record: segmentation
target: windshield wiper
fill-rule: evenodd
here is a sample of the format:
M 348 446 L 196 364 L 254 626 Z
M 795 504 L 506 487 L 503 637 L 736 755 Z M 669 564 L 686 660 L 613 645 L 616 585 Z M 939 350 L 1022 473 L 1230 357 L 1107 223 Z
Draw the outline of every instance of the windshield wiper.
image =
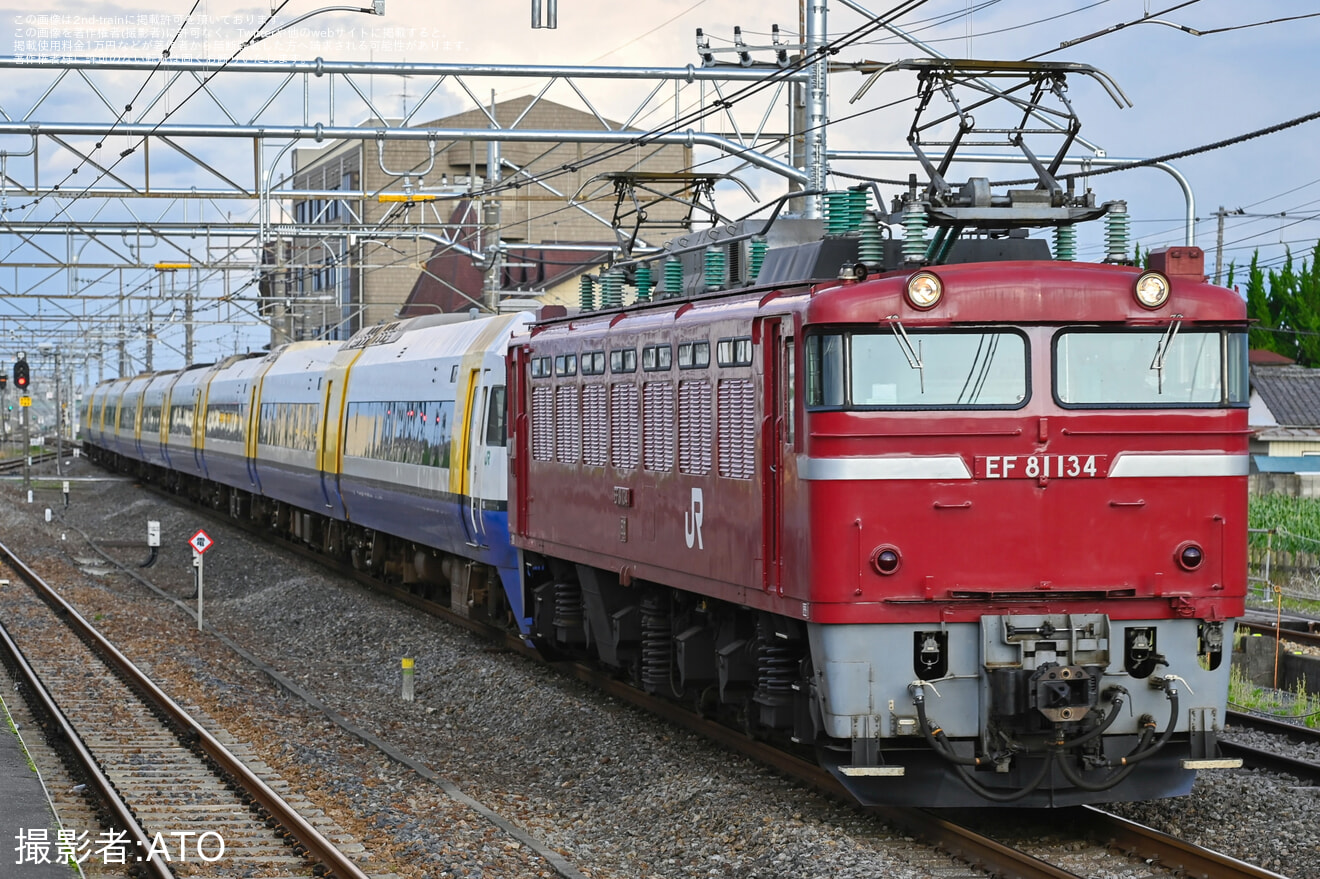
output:
M 1153 359 L 1149 368 L 1157 372 L 1157 393 L 1162 394 L 1163 373 L 1168 352 L 1180 329 L 1183 315 L 1175 313 L 1173 321 L 1163 335 L 1157 348 Z
M 891 315 L 889 319 L 892 330 L 902 352 L 907 360 L 909 367 L 919 372 L 920 393 L 924 394 L 924 364 L 921 357 L 921 339 L 918 342 L 915 350 L 905 329 L 899 320 L 897 315 Z

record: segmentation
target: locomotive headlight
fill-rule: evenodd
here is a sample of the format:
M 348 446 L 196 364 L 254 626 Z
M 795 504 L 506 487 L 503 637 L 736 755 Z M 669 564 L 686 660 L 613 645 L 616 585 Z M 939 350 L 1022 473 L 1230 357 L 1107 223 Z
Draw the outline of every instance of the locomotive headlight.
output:
M 1175 552 L 1175 557 L 1179 565 L 1185 570 L 1194 571 L 1200 567 L 1204 560 L 1204 551 L 1197 543 L 1189 541 L 1180 545 Z
M 1153 309 L 1162 306 L 1168 299 L 1170 288 L 1169 281 L 1159 273 L 1153 272 L 1148 272 L 1141 275 L 1138 279 L 1135 286 L 1135 295 L 1139 303 L 1145 307 Z
M 940 300 L 943 292 L 942 283 L 938 276 L 930 272 L 924 271 L 915 274 L 909 279 L 907 285 L 906 298 L 913 307 L 924 310 L 934 307 Z

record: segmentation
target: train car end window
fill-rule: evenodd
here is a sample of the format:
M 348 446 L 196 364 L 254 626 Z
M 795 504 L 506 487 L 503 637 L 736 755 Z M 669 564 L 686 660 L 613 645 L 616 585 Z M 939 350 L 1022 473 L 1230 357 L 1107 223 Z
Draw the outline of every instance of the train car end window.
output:
M 450 383 L 456 383 L 457 380 L 459 367 L 458 364 L 454 364 L 451 368 Z
M 495 386 L 491 388 L 488 409 L 485 441 L 487 446 L 504 447 L 507 443 L 507 437 L 506 390 L 504 386 Z

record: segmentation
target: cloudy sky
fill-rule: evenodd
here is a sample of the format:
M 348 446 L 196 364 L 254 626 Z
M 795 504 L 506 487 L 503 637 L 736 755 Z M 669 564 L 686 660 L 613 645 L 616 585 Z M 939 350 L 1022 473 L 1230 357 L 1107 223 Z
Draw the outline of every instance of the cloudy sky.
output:
M 1134 106 L 1119 108 L 1095 81 L 1078 75 L 1070 79 L 1068 96 L 1082 123 L 1081 136 L 1113 158 L 1144 158 L 1191 150 L 1320 111 L 1312 86 L 1319 74 L 1320 18 L 1296 0 L 1051 0 L 932 0 L 902 4 L 829 0 L 829 32 L 835 39 L 867 24 L 863 6 L 948 57 L 1011 60 L 1035 57 L 1091 65 L 1109 75 Z M 767 43 L 774 23 L 791 42 L 799 32 L 799 3 L 788 0 L 654 0 L 632 3 L 598 0 L 559 0 L 556 30 L 531 28 L 531 0 L 483 0 L 479 3 L 385 0 L 384 16 L 334 12 L 320 13 L 241 52 L 242 59 L 380 61 L 468 64 L 541 64 L 681 67 L 700 62 L 693 38 L 702 27 L 716 48 L 728 46 L 737 25 L 752 44 Z M 1219 207 L 1236 212 L 1224 222 L 1224 261 L 1248 262 L 1255 250 L 1276 266 L 1286 247 L 1306 257 L 1320 235 L 1320 120 L 1172 162 L 1195 197 L 1194 242 L 1206 249 L 1213 273 Z M 59 13 L 32 12 L 11 2 L 6 14 L 14 35 L 0 53 L 38 59 L 74 55 L 155 57 L 176 33 L 173 58 L 226 58 L 257 28 L 269 30 L 322 7 L 306 0 L 252 6 L 223 0 L 66 3 Z M 829 147 L 850 150 L 905 150 L 916 82 L 912 72 L 888 72 L 858 103 L 848 103 L 864 76 L 846 72 L 831 76 Z M 1127 200 L 1142 249 L 1185 241 L 1187 201 L 1173 176 L 1150 168 L 1098 176 L 1088 181 L 1100 201 Z M 835 62 L 888 62 L 921 57 L 927 52 L 885 30 L 839 50 Z M 387 114 L 414 112 L 420 86 L 404 80 L 372 76 L 370 98 Z M 626 119 L 645 95 L 627 83 L 590 86 L 589 97 L 603 115 Z M 9 73 L 0 84 L 0 108 L 13 117 L 53 75 Z M 835 171 L 900 179 L 919 169 L 915 163 L 837 162 Z M 431 119 L 462 108 L 468 99 L 452 82 L 431 97 Z M 955 182 L 974 172 L 998 181 L 1027 175 L 1024 167 L 986 166 L 949 173 Z M 767 173 L 739 172 L 763 199 L 783 193 L 783 181 Z M 495 86 L 499 99 L 538 90 L 532 82 L 481 83 L 483 101 Z M 672 109 L 661 96 L 644 120 L 659 124 Z M 1098 236 L 1082 237 L 1082 259 L 1099 257 Z M 340 110 L 339 124 L 361 122 L 361 107 Z M 740 197 L 728 191 L 726 213 L 741 213 Z M 194 101 L 197 118 L 214 118 L 214 108 Z M 773 108 L 767 128 L 782 128 L 784 114 Z M 756 122 L 764 111 L 750 103 L 740 109 Z M 142 76 L 125 74 L 120 80 L 126 90 Z M 841 187 L 853 181 L 836 176 L 831 183 Z M 550 96 L 571 95 L 562 84 Z M 1072 156 L 1091 152 L 1075 145 Z

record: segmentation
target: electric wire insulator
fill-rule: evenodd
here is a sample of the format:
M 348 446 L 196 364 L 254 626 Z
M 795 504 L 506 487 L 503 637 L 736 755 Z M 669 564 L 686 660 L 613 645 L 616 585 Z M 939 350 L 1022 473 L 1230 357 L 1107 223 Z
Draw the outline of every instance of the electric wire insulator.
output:
M 670 257 L 665 260 L 663 271 L 664 283 L 664 291 L 667 296 L 674 297 L 681 295 L 683 287 L 683 266 L 678 257 Z
M 862 186 L 848 190 L 849 196 L 849 231 L 860 230 L 865 220 L 865 216 L 870 207 L 871 191 L 869 187 Z
M 927 244 L 925 234 L 929 221 L 924 211 L 919 204 L 913 203 L 907 206 L 903 217 L 904 235 L 903 254 L 906 261 L 911 262 L 923 262 L 926 257 Z
M 726 285 L 727 273 L 727 255 L 725 249 L 719 246 L 711 246 L 704 251 L 704 276 L 707 289 L 712 290 L 722 289 Z
M 1106 263 L 1124 263 L 1128 261 L 1131 243 L 1130 228 L 1130 216 L 1127 211 L 1126 201 L 1108 202 L 1109 211 L 1105 219 Z
M 601 275 L 601 308 L 617 307 L 622 305 L 624 276 L 619 269 L 609 269 Z
M 859 226 L 860 235 L 859 240 L 858 257 L 860 261 L 873 271 L 883 264 L 883 241 L 878 214 L 872 211 L 867 211 L 864 215 Z
M 583 311 L 590 311 L 595 309 L 595 283 L 593 278 L 588 275 L 582 275 L 579 281 L 580 306 Z
M 850 230 L 849 218 L 851 207 L 851 197 L 849 191 L 831 191 L 826 193 L 825 208 L 825 235 L 830 236 L 841 236 Z
M 759 276 L 768 248 L 768 242 L 762 237 L 758 236 L 750 239 L 749 248 L 748 270 L 751 281 L 755 281 Z
M 634 275 L 634 285 L 636 289 L 636 302 L 647 302 L 651 300 L 651 292 L 655 286 L 652 270 L 649 263 L 643 263 L 636 268 Z
M 1077 251 L 1076 247 L 1077 235 L 1076 228 L 1070 225 L 1056 227 L 1054 238 L 1054 260 L 1059 261 L 1076 261 Z

